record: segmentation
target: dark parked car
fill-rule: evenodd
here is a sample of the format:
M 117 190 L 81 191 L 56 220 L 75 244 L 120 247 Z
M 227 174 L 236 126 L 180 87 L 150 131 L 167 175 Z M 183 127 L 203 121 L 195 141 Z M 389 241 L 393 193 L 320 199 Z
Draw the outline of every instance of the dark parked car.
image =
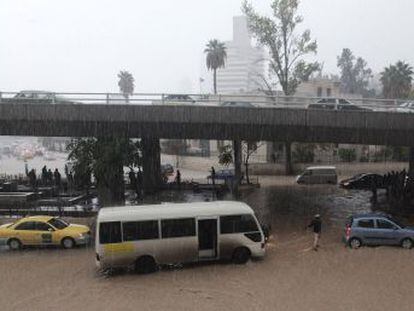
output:
M 312 103 L 308 105 L 308 109 L 330 110 L 343 111 L 370 111 L 370 109 L 355 104 L 345 99 L 335 98 L 325 98 L 318 100 L 316 103 Z
M 399 245 L 404 248 L 411 249 L 414 244 L 414 227 L 406 227 L 389 215 L 381 213 L 369 213 L 367 214 L 362 214 L 354 215 L 348 219 L 344 232 L 343 241 L 352 248 L 358 248 L 364 245 Z
M 234 169 L 224 169 L 216 171 L 215 175 L 215 179 L 218 180 L 230 180 L 235 179 L 235 173 Z M 211 179 L 211 175 L 210 175 L 206 177 L 208 178 L 206 179 Z M 243 178 L 243 173 L 241 178 L 242 180 Z
M 164 164 L 162 165 L 161 166 L 161 174 L 164 175 L 172 175 L 174 173 L 174 169 L 172 165 L 170 164 Z
M 374 184 L 377 187 L 381 187 L 383 180 L 383 176 L 379 175 L 380 174 L 366 173 L 362 173 L 354 176 L 350 178 L 342 180 L 339 184 L 341 188 L 349 189 L 366 190 L 370 190 Z

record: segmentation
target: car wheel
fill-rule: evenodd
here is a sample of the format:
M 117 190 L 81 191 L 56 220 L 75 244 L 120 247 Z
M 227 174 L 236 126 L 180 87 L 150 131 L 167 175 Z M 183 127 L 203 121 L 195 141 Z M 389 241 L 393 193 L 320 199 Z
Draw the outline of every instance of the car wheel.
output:
M 62 240 L 61 244 L 64 249 L 70 249 L 74 247 L 75 246 L 75 242 L 72 238 L 68 237 L 67 237 Z
M 249 250 L 247 248 L 243 247 L 239 248 L 237 248 L 233 253 L 232 259 L 233 263 L 238 264 L 244 264 L 249 260 L 251 255 Z
M 150 256 L 143 256 L 139 258 L 138 258 L 135 263 L 135 271 L 140 274 L 148 274 L 157 271 L 158 267 L 154 258 Z
M 353 249 L 357 249 L 361 247 L 362 245 L 362 243 L 360 239 L 356 238 L 351 238 L 349 242 L 349 246 Z
M 413 246 L 413 242 L 410 238 L 406 238 L 402 240 L 401 245 L 404 249 L 411 249 Z
M 11 250 L 17 250 L 21 249 L 22 245 L 22 243 L 17 239 L 11 239 L 8 241 L 8 245 Z

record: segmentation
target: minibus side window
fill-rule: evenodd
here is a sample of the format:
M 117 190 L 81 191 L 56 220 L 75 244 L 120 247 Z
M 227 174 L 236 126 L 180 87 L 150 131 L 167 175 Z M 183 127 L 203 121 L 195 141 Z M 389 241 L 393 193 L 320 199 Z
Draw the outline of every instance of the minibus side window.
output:
M 121 227 L 121 223 L 119 222 L 104 222 L 99 224 L 99 235 L 100 243 L 103 244 L 114 243 L 118 243 L 122 242 Z
M 247 214 L 245 215 L 220 216 L 220 226 L 222 234 L 235 233 L 252 232 L 259 231 L 257 225 L 257 224 L 252 215 Z
M 123 222 L 122 226 L 123 230 L 123 241 L 133 241 L 142 240 L 157 239 L 159 238 L 158 221 L 154 220 L 155 221 L 150 221 L 128 222 Z
M 187 218 L 185 219 L 169 219 L 163 220 L 161 221 L 162 231 L 162 238 L 171 238 L 191 236 L 195 236 L 195 219 L 193 218 Z

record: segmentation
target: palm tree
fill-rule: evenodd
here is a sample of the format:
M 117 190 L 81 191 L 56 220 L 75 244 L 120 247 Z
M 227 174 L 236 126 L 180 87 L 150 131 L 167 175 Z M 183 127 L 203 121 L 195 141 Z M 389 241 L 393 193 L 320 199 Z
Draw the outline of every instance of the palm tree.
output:
M 395 64 L 385 68 L 383 72 L 381 72 L 381 77 L 380 79 L 383 86 L 383 94 L 385 98 L 405 98 L 409 97 L 411 90 L 412 80 L 412 76 L 414 72 L 412 67 L 407 63 L 399 61 Z
M 225 43 L 221 42 L 216 39 L 213 39 L 208 42 L 204 51 L 207 54 L 206 59 L 206 63 L 208 70 L 213 70 L 214 82 L 214 94 L 217 94 L 217 79 L 216 74 L 218 68 L 225 68 L 225 61 L 227 56 Z
M 134 78 L 130 72 L 126 71 L 121 71 L 118 75 L 119 80 L 118 83 L 119 88 L 121 93 L 122 93 L 125 98 L 127 103 L 129 102 L 129 96 L 133 94 L 134 90 L 134 82 L 135 82 Z

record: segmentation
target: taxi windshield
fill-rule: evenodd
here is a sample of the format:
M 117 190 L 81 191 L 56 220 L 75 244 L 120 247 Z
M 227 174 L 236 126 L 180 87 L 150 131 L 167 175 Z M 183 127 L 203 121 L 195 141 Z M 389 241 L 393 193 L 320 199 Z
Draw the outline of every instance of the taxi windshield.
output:
M 69 224 L 67 222 L 62 219 L 58 218 L 53 218 L 48 221 L 49 225 L 50 224 L 57 229 L 63 229 L 69 226 Z

